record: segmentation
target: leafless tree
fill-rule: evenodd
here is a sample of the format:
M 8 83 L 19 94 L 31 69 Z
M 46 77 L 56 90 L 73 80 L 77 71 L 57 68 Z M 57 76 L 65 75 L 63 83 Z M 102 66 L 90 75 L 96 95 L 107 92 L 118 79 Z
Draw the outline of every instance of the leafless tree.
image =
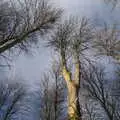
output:
M 108 85 L 109 81 L 108 83 L 105 77 L 104 69 L 99 67 L 100 68 L 96 67 L 92 66 L 94 67 L 90 67 L 86 72 L 85 71 L 83 76 L 84 78 L 84 88 L 87 90 L 88 94 L 88 99 L 92 101 L 94 104 L 95 102 L 94 108 L 94 112 L 92 113 L 102 113 L 96 116 L 96 118 L 102 120 L 100 119 L 119 120 L 120 114 L 119 99 L 115 99 L 117 98 L 112 94 L 113 88 L 109 83 Z M 93 103 L 88 103 L 91 104 Z M 111 82 L 112 84 L 112 81 Z
M 48 46 L 52 47 L 58 54 L 60 56 L 61 68 L 62 74 L 66 83 L 68 91 L 68 116 L 70 120 L 74 119 L 75 120 L 81 119 L 80 109 L 78 97 L 80 85 L 81 78 L 80 80 L 81 74 L 81 65 L 80 56 L 83 55 L 83 51 L 87 50 L 89 47 L 89 43 L 92 38 L 92 29 L 88 19 L 84 18 L 83 17 L 80 21 L 75 19 L 72 17 L 70 17 L 70 18 L 59 25 L 58 25 L 57 29 L 48 43 Z M 72 68 L 70 71 L 69 66 L 69 62 L 73 66 L 74 70 Z
M 26 111 L 24 111 L 25 109 L 24 107 L 25 107 L 22 103 L 26 94 L 26 90 L 23 88 L 22 84 L 18 83 L 14 81 L 13 83 L 8 81 L 3 80 L 5 81 L 0 81 L 0 119 L 3 120 L 11 120 L 16 119 L 16 120 L 20 117 L 19 114 L 23 112 L 23 110 L 25 114 L 27 110 L 26 108 Z M 24 108 L 24 110 L 22 109 Z
M 95 40 L 93 42 L 95 43 L 93 43 L 94 45 L 97 49 L 99 53 L 98 55 L 104 55 L 111 56 L 118 61 L 120 60 L 120 46 L 119 48 L 120 44 L 120 35 L 119 24 L 118 26 L 114 24 L 115 25 L 109 25 L 105 24 L 103 28 L 103 25 L 101 28 L 97 28 L 99 29 L 95 31 L 97 31 L 96 34 Z
M 28 51 L 31 46 L 32 48 L 32 45 L 37 45 L 39 38 L 38 36 L 41 35 L 48 33 L 48 31 L 52 29 L 57 22 L 61 15 L 62 11 L 62 10 L 56 8 L 46 0 L 10 0 L 6 1 L 4 0 L 0 0 L 0 54 L 6 51 L 7 50 L 9 50 L 14 47 L 15 48 L 20 48 L 21 50 Z
M 66 117 L 65 114 L 66 116 L 64 109 L 65 111 L 65 101 L 64 97 L 65 93 L 65 85 L 64 85 L 62 77 L 60 77 L 60 72 L 58 67 L 56 67 L 58 66 L 54 67 L 50 73 L 46 73 L 43 78 L 41 85 L 40 91 L 42 91 L 41 96 L 42 96 L 41 99 L 41 105 L 42 103 L 40 110 L 40 118 L 43 120 L 62 120 Z

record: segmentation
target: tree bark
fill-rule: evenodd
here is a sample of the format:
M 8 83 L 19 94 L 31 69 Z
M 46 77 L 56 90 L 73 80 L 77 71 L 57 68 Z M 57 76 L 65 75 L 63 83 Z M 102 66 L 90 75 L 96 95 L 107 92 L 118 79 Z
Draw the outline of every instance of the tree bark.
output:
M 71 73 L 67 68 L 67 66 L 65 62 L 65 60 L 63 60 L 63 65 L 62 70 L 63 76 L 66 82 L 68 91 L 68 120 L 82 120 L 80 111 L 79 96 L 80 80 L 80 65 L 79 61 L 75 63 L 75 67 L 74 80 L 72 80 Z
M 67 83 L 68 91 L 68 120 L 81 120 L 80 108 L 79 99 L 79 87 L 73 82 L 75 81 L 71 81 L 71 83 L 70 81 L 68 85 Z

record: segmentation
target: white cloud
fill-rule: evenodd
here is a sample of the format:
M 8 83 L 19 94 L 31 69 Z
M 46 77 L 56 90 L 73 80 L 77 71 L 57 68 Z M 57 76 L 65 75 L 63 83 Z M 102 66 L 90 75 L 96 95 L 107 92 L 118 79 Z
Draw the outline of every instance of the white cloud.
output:
M 98 8 L 99 10 L 101 6 L 101 2 L 98 0 L 70 0 L 72 1 L 68 0 L 52 0 L 55 1 L 56 4 L 61 7 L 64 8 L 67 13 L 72 14 L 78 14 L 82 16 L 86 16 L 84 15 L 90 16 L 94 13 L 92 12 L 97 12 Z

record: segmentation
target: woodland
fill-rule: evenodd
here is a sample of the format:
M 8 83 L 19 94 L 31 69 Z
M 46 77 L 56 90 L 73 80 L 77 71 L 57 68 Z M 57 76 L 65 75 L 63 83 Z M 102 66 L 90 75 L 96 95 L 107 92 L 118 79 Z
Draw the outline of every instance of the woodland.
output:
M 120 19 L 116 21 L 111 22 L 107 21 L 98 21 L 93 18 L 89 18 L 86 16 L 81 17 L 73 15 L 66 16 L 63 8 L 58 7 L 49 0 L 0 0 L 0 70 L 0 120 L 120 120 L 120 38 L 120 34 L 119 25 Z M 18 76 L 14 79 L 6 77 L 11 66 L 11 60 L 21 55 L 22 54 L 26 55 L 32 53 L 32 50 L 37 50 L 42 41 L 44 49 L 51 49 L 54 53 L 54 58 L 52 63 L 50 69 L 43 71 L 39 80 L 39 84 L 37 84 L 35 89 L 31 89 L 32 86 L 27 85 L 23 78 Z M 116 9 L 120 11 L 120 0 L 101 0 L 107 7 L 111 6 L 111 12 L 114 12 Z M 7 73 L 2 74 L 1 70 L 7 70 Z M 119 19 L 120 14 L 117 14 Z

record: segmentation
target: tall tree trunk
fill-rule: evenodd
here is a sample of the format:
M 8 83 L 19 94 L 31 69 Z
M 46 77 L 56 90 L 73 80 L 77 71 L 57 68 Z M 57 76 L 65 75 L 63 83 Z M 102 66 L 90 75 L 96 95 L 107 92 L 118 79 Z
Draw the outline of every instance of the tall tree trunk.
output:
M 79 87 L 73 82 L 75 81 L 71 81 L 71 83 L 70 81 L 68 85 L 67 83 L 68 93 L 68 119 L 71 120 L 81 120 L 80 108 L 79 101 L 79 95 L 78 97 L 79 91 Z
M 75 63 L 75 67 L 74 80 L 72 80 L 71 73 L 67 68 L 67 66 L 64 59 L 63 60 L 63 65 L 62 70 L 63 76 L 66 82 L 68 91 L 68 120 L 82 120 L 80 111 L 79 96 L 80 80 L 80 65 L 79 61 Z

